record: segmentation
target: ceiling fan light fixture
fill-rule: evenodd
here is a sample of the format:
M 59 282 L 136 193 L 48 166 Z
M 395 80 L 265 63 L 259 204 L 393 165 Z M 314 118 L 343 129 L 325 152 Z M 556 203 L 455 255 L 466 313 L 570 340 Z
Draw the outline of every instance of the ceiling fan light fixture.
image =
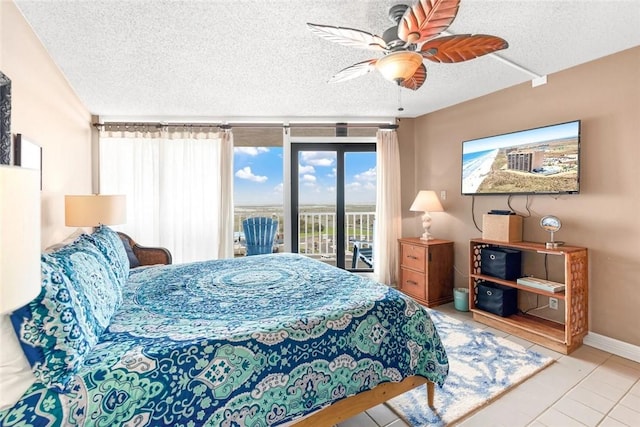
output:
M 422 55 L 413 51 L 397 51 L 389 54 L 378 60 L 376 64 L 376 68 L 383 76 L 387 80 L 400 83 L 413 76 L 422 63 L 423 59 Z

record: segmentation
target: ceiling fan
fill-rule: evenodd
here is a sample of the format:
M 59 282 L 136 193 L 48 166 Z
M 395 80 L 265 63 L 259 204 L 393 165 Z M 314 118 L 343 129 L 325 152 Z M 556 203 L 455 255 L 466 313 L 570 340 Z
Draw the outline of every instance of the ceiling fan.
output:
M 423 59 L 443 63 L 455 63 L 470 60 L 508 47 L 508 43 L 500 37 L 481 34 L 466 34 L 437 37 L 451 25 L 458 12 L 460 0 L 419 0 L 412 7 L 401 3 L 390 8 L 389 17 L 395 25 L 384 31 L 382 37 L 356 29 L 307 23 L 308 28 L 315 34 L 325 39 L 339 44 L 381 52 L 385 55 L 378 59 L 371 59 L 357 63 L 341 70 L 328 81 L 332 83 L 341 82 L 364 75 L 376 69 L 387 79 L 395 82 L 401 87 L 417 90 L 425 83 L 427 72 Z

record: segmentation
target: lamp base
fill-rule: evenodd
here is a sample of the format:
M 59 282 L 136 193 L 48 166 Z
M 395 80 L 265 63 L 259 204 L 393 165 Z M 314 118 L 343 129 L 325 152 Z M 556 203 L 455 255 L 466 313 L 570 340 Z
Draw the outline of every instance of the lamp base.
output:
M 433 240 L 434 238 L 432 234 L 431 236 L 430 229 L 432 220 L 430 215 L 428 212 L 424 212 L 423 216 L 422 217 L 423 233 L 421 237 L 420 236 L 420 240 L 426 240 L 424 241 Z

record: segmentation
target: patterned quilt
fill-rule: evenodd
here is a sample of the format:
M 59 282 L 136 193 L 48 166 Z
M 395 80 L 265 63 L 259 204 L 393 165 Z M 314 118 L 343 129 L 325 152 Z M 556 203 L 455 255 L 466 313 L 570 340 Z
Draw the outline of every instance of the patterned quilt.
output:
M 234 259 L 132 269 L 124 294 L 124 300 L 91 354 L 72 381 L 70 392 L 59 394 L 36 382 L 13 408 L 0 412 L 0 425 L 36 425 L 138 426 L 153 425 L 191 426 L 269 426 L 291 421 L 346 397 L 374 388 L 379 383 L 399 381 L 410 375 L 421 375 L 441 386 L 448 372 L 448 360 L 438 335 L 426 311 L 409 298 L 389 287 L 296 254 L 272 254 Z

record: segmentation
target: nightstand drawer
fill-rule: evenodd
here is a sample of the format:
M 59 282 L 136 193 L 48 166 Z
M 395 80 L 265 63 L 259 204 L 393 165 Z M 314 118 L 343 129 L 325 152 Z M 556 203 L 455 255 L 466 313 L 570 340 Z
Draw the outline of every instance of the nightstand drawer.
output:
M 401 246 L 401 266 L 413 269 L 421 272 L 425 272 L 425 265 L 426 249 L 424 246 L 420 246 L 402 243 Z
M 410 296 L 423 300 L 426 298 L 426 293 L 425 278 L 424 274 L 422 274 L 409 270 L 403 268 L 401 271 L 401 286 L 400 290 Z

